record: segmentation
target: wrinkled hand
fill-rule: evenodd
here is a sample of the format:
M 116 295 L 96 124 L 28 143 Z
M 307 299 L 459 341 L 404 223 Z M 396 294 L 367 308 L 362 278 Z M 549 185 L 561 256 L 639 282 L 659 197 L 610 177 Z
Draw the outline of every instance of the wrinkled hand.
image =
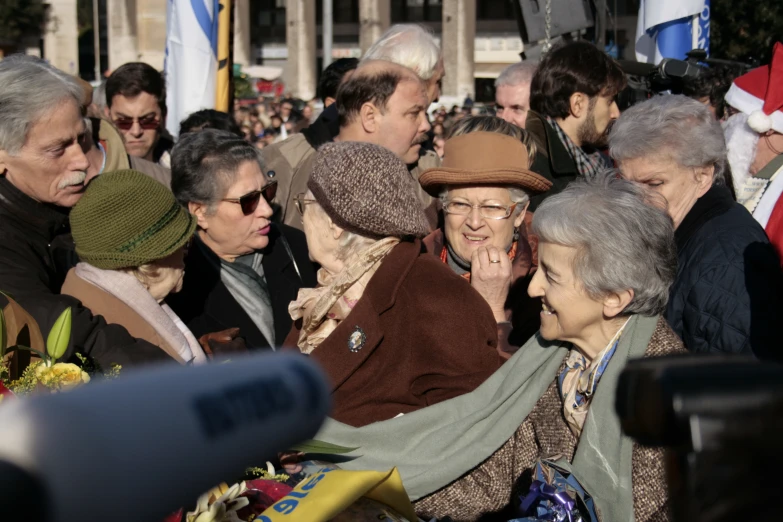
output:
M 227 354 L 234 353 L 241 353 L 247 351 L 247 347 L 243 338 L 239 336 L 240 328 L 230 328 L 226 330 L 205 334 L 198 339 L 199 344 L 210 359 Z
M 505 304 L 510 288 L 512 280 L 512 266 L 507 253 L 495 247 L 481 247 L 474 252 L 471 259 L 471 285 L 482 295 L 489 305 L 497 321 L 508 321 L 505 310 Z M 492 260 L 500 261 L 492 264 Z

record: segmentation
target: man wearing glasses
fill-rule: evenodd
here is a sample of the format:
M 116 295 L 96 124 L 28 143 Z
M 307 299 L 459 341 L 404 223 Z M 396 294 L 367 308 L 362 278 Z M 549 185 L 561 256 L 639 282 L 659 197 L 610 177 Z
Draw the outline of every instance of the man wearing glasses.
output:
M 174 145 L 171 140 L 161 135 L 166 116 L 165 97 L 165 84 L 162 75 L 148 64 L 137 62 L 125 64 L 112 73 L 106 82 L 107 116 L 122 133 L 128 154 L 169 167 L 170 163 L 169 149 Z

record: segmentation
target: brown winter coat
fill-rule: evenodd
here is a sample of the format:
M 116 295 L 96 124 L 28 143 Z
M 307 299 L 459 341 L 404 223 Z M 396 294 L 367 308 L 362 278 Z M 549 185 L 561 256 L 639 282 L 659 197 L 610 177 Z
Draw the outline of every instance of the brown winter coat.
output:
M 526 291 L 535 270 L 531 248 L 523 225 L 520 229 L 520 237 L 515 258 L 512 263 L 512 281 L 505 307 L 507 316 L 510 322 L 498 324 L 498 350 L 503 358 L 508 359 L 522 345 L 539 330 L 541 305 L 539 298 L 531 298 Z M 445 244 L 445 234 L 442 229 L 438 229 L 425 237 L 423 242 L 427 251 L 439 257 Z
M 421 251 L 421 241 L 401 243 L 390 252 L 370 281 L 360 299 L 349 315 L 310 356 L 322 366 L 331 382 L 333 405 L 332 417 L 351 426 L 361 426 L 387 419 L 472 391 L 500 367 L 502 360 L 498 355 L 496 323 L 489 307 L 480 295 L 437 259 Z M 367 337 L 360 349 L 350 352 L 348 343 L 350 336 L 359 328 Z M 301 323 L 299 319 L 283 345 L 295 348 L 299 337 Z
M 119 299 L 102 289 L 83 279 L 76 274 L 75 269 L 71 269 L 68 273 L 61 289 L 62 294 L 71 296 L 77 299 L 96 316 L 101 315 L 108 324 L 117 324 L 123 326 L 135 339 L 142 339 L 153 345 L 157 346 L 170 357 L 182 365 L 186 363 L 174 349 L 158 334 L 154 328 L 129 306 Z
M 570 430 L 563 417 L 563 402 L 555 379 L 538 402 L 534 409 L 511 438 L 497 451 L 484 462 L 453 483 L 417 502 L 415 506 L 418 514 L 423 518 L 451 516 L 455 521 L 490 520 L 508 520 L 514 517 L 512 504 L 518 496 L 527 492 L 530 485 L 530 472 L 538 459 L 561 455 L 572 461 L 579 442 Z M 662 449 L 643 447 L 634 443 L 632 454 L 632 484 L 635 520 L 639 522 L 665 522 L 670 520 L 667 490 Z M 653 357 L 687 352 L 682 343 L 663 318 L 660 318 L 644 357 Z

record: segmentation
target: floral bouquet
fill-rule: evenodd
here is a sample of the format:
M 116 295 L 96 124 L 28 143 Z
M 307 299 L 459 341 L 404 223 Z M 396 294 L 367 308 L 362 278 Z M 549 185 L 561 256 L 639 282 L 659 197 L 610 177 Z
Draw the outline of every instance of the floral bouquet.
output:
M 282 515 L 286 520 L 306 522 L 349 522 L 386 520 L 390 522 L 413 522 L 418 521 L 396 470 L 385 472 L 346 471 L 329 462 L 308 459 L 307 453 L 324 455 L 349 452 L 356 448 L 345 448 L 318 441 L 309 441 L 279 456 L 280 474 L 270 462 L 266 468 L 251 468 L 246 471 L 245 480 L 231 486 L 223 484 L 202 495 L 198 500 L 196 509 L 184 515 L 179 511 L 164 522 L 276 522 Z
M 0 309 L 0 402 L 6 397 L 21 395 L 28 395 L 35 392 L 58 393 L 90 382 L 91 378 L 90 374 L 100 373 L 108 377 L 114 377 L 118 375 L 121 366 L 116 365 L 107 373 L 103 373 L 92 361 L 80 354 L 75 354 L 81 364 L 58 362 L 66 352 L 71 336 L 72 311 L 70 307 L 65 309 L 55 322 L 44 343 L 40 328 L 33 318 L 25 311 L 9 296 L 0 292 L 9 301 L 4 311 Z M 19 354 L 23 352 L 28 352 L 34 356 L 24 368 L 19 368 Z M 25 339 L 32 346 L 26 346 L 19 343 L 22 331 L 26 333 Z

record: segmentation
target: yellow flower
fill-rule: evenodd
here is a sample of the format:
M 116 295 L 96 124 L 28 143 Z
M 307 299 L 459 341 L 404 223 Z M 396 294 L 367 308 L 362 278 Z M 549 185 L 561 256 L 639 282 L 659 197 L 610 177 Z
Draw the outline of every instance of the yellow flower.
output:
M 42 364 L 37 367 L 35 373 L 37 378 L 42 384 L 51 389 L 57 391 L 70 389 L 90 381 L 90 376 L 75 364 L 69 363 L 57 363 L 52 366 L 48 367 Z

